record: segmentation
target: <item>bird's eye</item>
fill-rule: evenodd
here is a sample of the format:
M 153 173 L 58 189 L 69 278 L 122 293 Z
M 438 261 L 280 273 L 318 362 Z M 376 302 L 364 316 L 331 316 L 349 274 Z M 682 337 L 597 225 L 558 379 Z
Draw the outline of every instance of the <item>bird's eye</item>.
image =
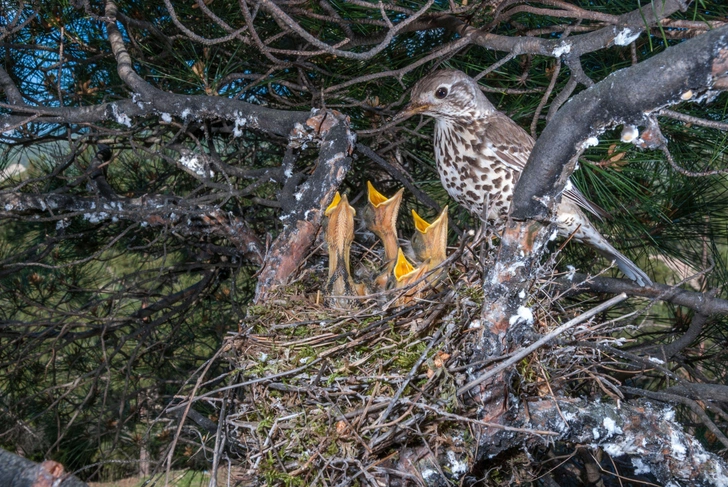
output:
M 439 87 L 436 91 L 435 93 L 435 97 L 439 99 L 443 99 L 447 96 L 448 92 L 447 88 L 443 87 Z

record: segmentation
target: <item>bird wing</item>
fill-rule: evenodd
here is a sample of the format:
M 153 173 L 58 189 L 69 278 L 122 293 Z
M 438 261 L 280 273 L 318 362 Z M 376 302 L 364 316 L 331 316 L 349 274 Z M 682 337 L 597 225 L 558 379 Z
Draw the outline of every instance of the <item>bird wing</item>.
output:
M 533 138 L 522 128 L 504 114 L 496 111 L 483 121 L 482 134 L 479 150 L 483 155 L 491 151 L 502 163 L 519 174 L 525 167 L 534 144 Z
M 487 144 L 479 149 L 482 151 L 492 150 L 494 154 L 506 166 L 520 174 L 525 167 L 535 142 L 533 138 L 521 127 L 503 113 L 496 111 L 488 118 L 483 131 L 484 135 L 481 143 Z M 582 208 L 593 214 L 602 221 L 611 217 L 607 211 L 589 200 L 569 181 L 562 196 L 568 199 Z

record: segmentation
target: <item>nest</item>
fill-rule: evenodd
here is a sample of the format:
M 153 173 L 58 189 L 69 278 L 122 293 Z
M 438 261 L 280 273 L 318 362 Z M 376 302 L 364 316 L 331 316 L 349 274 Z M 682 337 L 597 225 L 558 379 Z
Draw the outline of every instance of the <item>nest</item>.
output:
M 244 467 L 270 485 L 334 485 L 343 478 L 387 476 L 387 462 L 397 456 L 399 447 L 416 439 L 438 452 L 444 444 L 451 450 L 466 450 L 471 439 L 461 422 L 475 417 L 475 412 L 458 403 L 455 391 L 467 381 L 464 371 L 473 347 L 478 315 L 482 302 L 482 291 L 475 272 L 464 274 L 453 265 L 451 273 L 458 276 L 457 285 L 446 277 L 420 299 L 406 306 L 386 306 L 397 301 L 397 296 L 391 295 L 361 301 L 358 308 L 340 310 L 324 305 L 317 292 L 290 294 L 290 290 L 263 307 L 251 307 L 239 333 L 229 339 L 231 365 L 241 372 L 238 381 L 243 384 L 235 409 L 226 420 Z M 467 463 L 452 468 L 467 468 Z
M 482 295 L 481 277 L 472 261 L 462 264 L 462 255 L 447 261 L 449 267 L 441 280 L 408 305 L 396 307 L 397 296 L 389 295 L 363 299 L 352 309 L 337 309 L 323 303 L 319 292 L 301 282 L 261 307 L 251 307 L 237 334 L 228 339 L 230 365 L 239 372 L 235 408 L 227 415 L 231 451 L 238 454 L 242 468 L 265 485 L 334 485 L 360 477 L 364 485 L 388 485 L 390 475 L 403 476 L 391 469 L 406 445 L 422 445 L 445 462 L 432 468 L 456 481 L 469 469 L 470 459 L 463 456 L 476 450 L 471 426 L 479 422 L 477 407 L 459 399 L 455 391 L 467 383 L 468 374 L 491 364 L 478 349 Z M 586 378 L 611 392 L 584 364 L 595 360 L 570 348 L 568 355 L 544 348 L 516 367 L 522 395 L 553 395 L 553 390 Z M 546 280 L 534 291 L 532 301 L 539 333 L 558 325 L 559 320 L 579 312 L 579 306 L 565 310 L 551 300 Z M 575 330 L 580 340 L 604 331 L 586 327 Z M 416 484 L 423 479 L 410 478 Z M 550 377 L 568 378 L 554 381 Z

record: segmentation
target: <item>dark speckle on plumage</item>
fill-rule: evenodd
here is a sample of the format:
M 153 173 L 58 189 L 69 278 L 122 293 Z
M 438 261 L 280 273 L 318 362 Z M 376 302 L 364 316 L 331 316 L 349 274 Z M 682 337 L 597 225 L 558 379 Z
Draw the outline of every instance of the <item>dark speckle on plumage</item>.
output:
M 404 109 L 399 118 L 417 114 L 435 117 L 434 147 L 438 170 L 442 184 L 452 197 L 476 216 L 499 223 L 505 220 L 509 211 L 514 188 L 534 145 L 532 137 L 505 114 L 498 111 L 480 90 L 476 81 L 458 70 L 442 70 L 434 73 L 417 83 L 412 91 L 410 104 Z M 616 262 L 624 274 L 641 285 L 651 284 L 649 277 L 630 260 L 614 248 L 598 231 L 583 212 L 582 207 L 599 217 L 605 212 L 589 201 L 573 185 L 569 184 L 555 213 L 560 236 L 573 236 L 575 240 L 586 243 Z

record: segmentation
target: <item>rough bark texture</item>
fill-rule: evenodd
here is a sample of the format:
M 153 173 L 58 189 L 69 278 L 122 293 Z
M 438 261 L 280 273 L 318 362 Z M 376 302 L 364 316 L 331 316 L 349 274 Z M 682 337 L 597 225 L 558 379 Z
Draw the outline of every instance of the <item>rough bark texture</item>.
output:
M 510 219 L 504 231 L 496 263 L 489 271 L 484 284 L 486 298 L 483 316 L 486 327 L 482 341 L 482 353 L 486 357 L 507 353 L 520 347 L 529 336 L 530 324 L 519 317 L 518 308 L 523 305 L 528 293 L 522 292 L 537 275 L 538 266 L 553 229 L 536 221 L 546 219 L 556 203 L 573 169 L 577 157 L 584 149 L 583 143 L 588 137 L 597 135 L 607 127 L 625 123 L 645 125 L 645 114 L 679 101 L 685 92 L 702 93 L 713 88 L 725 73 L 723 60 L 728 44 L 728 28 L 723 27 L 674 47 L 636 66 L 616 72 L 574 98 L 559 111 L 537 142 L 527 166 L 516 187 Z M 473 400 L 482 405 L 482 417 L 488 421 L 507 424 L 519 416 L 517 398 L 509 396 L 507 374 L 480 385 L 480 390 L 471 391 Z M 485 460 L 504 450 L 519 445 L 517 435 L 502 431 L 487 431 L 483 429 L 476 460 Z M 479 374 L 476 370 L 471 377 L 476 379 Z
M 4 450 L 0 449 L 0 484 L 4 487 L 88 487 L 87 484 L 64 472 L 63 466 L 59 463 L 51 460 L 47 460 L 39 464 Z
M 590 137 L 596 137 L 607 128 L 622 124 L 647 125 L 646 115 L 663 107 L 684 101 L 682 95 L 691 91 L 697 96 L 711 89 L 725 77 L 728 66 L 725 61 L 728 51 L 728 27 L 721 27 L 691 40 L 672 47 L 660 54 L 635 66 L 617 71 L 590 88 L 573 97 L 556 115 L 536 142 L 529 161 L 515 188 L 511 216 L 515 220 L 548 219 L 548 208 L 533 197 L 550 200 L 559 196 L 574 169 L 576 158 L 585 147 L 584 142 Z
M 728 28 L 724 27 L 677 46 L 634 67 L 619 71 L 575 97 L 556 116 L 536 143 L 530 159 L 516 187 L 510 220 L 504 233 L 496 265 L 491 269 L 485 283 L 487 300 L 484 314 L 492 334 L 503 336 L 504 325 L 524 301 L 518 295 L 533 275 L 534 264 L 538 263 L 550 235 L 549 229 L 532 221 L 546 218 L 549 210 L 544 204 L 554 205 L 573 170 L 577 155 L 583 150 L 583 141 L 610 125 L 621 123 L 638 123 L 644 120 L 644 114 L 680 100 L 680 95 L 689 90 L 697 93 L 711 88 L 717 75 L 714 68 L 727 44 Z M 483 341 L 486 353 L 498 351 L 491 337 L 486 336 Z
M 541 400 L 524 404 L 521 417 L 526 417 L 526 411 L 530 417 L 528 426 L 558 432 L 560 440 L 602 449 L 612 458 L 628 456 L 637 473 L 651 473 L 663 486 L 678 481 L 693 486 L 706 486 L 723 485 L 728 478 L 723 461 L 715 455 L 706 451 L 697 440 L 684 432 L 682 427 L 674 420 L 675 412 L 670 407 L 658 406 L 645 401 L 624 402 L 618 409 L 611 404 L 579 399 L 565 399 L 561 398 L 557 408 L 552 400 Z M 544 443 L 542 440 L 531 437 L 526 441 L 532 448 Z M 487 458 L 487 452 L 484 452 L 483 458 Z
M 41 215 L 53 221 L 81 215 L 88 221 L 96 223 L 108 220 L 125 220 L 133 222 L 143 221 L 146 226 L 173 228 L 182 235 L 196 235 L 203 234 L 223 236 L 231 241 L 243 257 L 258 265 L 262 263 L 263 247 L 256 236 L 250 230 L 245 220 L 210 206 L 195 205 L 173 195 L 147 195 L 137 198 L 107 197 L 100 195 L 96 197 L 87 197 L 69 194 L 38 194 L 14 192 L 0 194 L 0 217 L 16 217 L 26 215 Z
M 647 287 L 643 287 L 623 279 L 603 277 L 590 277 L 576 272 L 572 277 L 559 279 L 559 284 L 564 291 L 576 293 L 584 292 L 618 294 L 624 292 L 631 296 L 638 296 L 660 300 L 687 307 L 705 315 L 717 314 L 724 315 L 728 314 L 728 301 L 699 292 L 690 291 L 677 287 L 656 283 Z
M 591 458 L 605 471 L 611 471 L 612 462 L 620 462 L 620 472 L 630 479 L 667 485 L 677 482 L 692 486 L 719 486 L 728 481 L 728 473 L 721 458 L 709 452 L 693 437 L 687 434 L 675 419 L 675 412 L 671 407 L 640 400 L 625 402 L 616 408 L 613 403 L 560 397 L 558 401 L 547 399 L 532 399 L 524 402 L 513 411 L 515 419 L 510 426 L 547 432 L 549 435 L 539 436 L 514 430 L 509 431 L 493 429 L 481 432 L 487 440 L 482 442 L 476 456 L 470 458 L 470 475 L 463 479 L 465 485 L 471 485 L 476 481 L 477 473 L 491 468 L 500 454 L 516 445 L 524 447 L 534 453 L 558 443 L 583 446 Z M 424 477 L 428 486 L 451 485 L 443 470 L 456 458 L 467 463 L 469 456 L 446 448 L 436 454 L 425 448 L 409 448 L 402 450 L 396 463 L 391 467 L 400 472 L 406 472 L 415 477 L 418 473 Z M 568 485 L 574 485 L 574 472 L 560 473 L 556 467 L 546 477 L 556 479 L 563 475 Z M 407 485 L 403 482 L 389 485 Z
M 609 45 L 614 43 L 614 39 L 625 29 L 629 29 L 634 34 L 644 31 L 647 25 L 654 25 L 657 21 L 685 8 L 685 2 L 677 0 L 657 0 L 646 4 L 641 8 L 620 16 L 618 25 L 611 25 L 595 31 L 579 35 L 570 36 L 567 40 L 532 37 L 512 37 L 493 34 L 485 30 L 477 29 L 466 24 L 456 17 L 448 16 L 438 19 L 438 23 L 444 27 L 455 31 L 464 36 L 468 35 L 472 36 L 471 42 L 486 48 L 506 52 L 524 54 L 534 54 L 559 57 L 555 54 L 565 44 L 571 47 L 567 55 L 576 58 L 584 54 L 600 50 Z
M 256 302 L 263 302 L 273 289 L 286 283 L 296 271 L 306 256 L 320 229 L 324 212 L 347 173 L 351 164 L 351 154 L 354 148 L 355 138 L 349 128 L 348 118 L 335 111 L 323 111 L 312 116 L 306 123 L 308 128 L 299 125 L 291 136 L 292 140 L 320 138 L 320 148 L 319 157 L 313 173 L 299 188 L 295 195 L 296 201 L 281 218 L 284 222 L 285 226 L 268 251 L 258 281 L 256 292 Z

